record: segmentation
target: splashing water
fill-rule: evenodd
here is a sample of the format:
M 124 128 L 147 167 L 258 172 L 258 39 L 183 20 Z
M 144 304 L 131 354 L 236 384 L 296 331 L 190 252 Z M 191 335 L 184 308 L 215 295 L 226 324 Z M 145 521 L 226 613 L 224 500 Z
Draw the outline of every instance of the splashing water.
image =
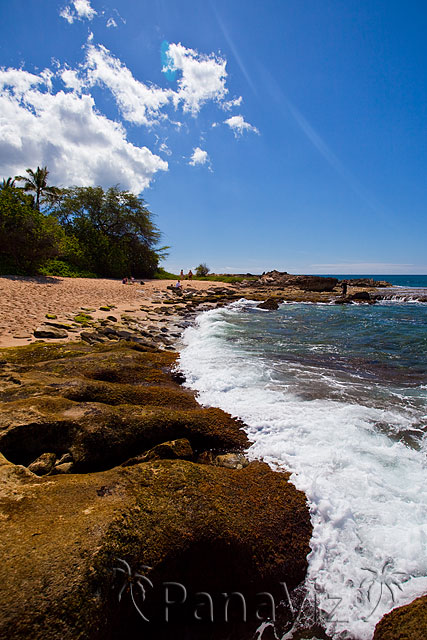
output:
M 186 376 L 187 384 L 198 391 L 200 403 L 219 407 L 244 420 L 252 445 L 247 453 L 251 458 L 262 458 L 273 467 L 292 471 L 291 481 L 308 496 L 313 528 L 306 585 L 310 599 L 317 598 L 326 630 L 335 638 L 369 639 L 379 618 L 396 606 L 405 604 L 427 591 L 427 559 L 426 402 L 427 305 L 386 304 L 373 306 L 353 305 L 344 308 L 330 305 L 286 304 L 275 313 L 256 309 L 256 303 L 241 301 L 223 309 L 207 312 L 198 317 L 195 327 L 185 330 L 179 364 Z

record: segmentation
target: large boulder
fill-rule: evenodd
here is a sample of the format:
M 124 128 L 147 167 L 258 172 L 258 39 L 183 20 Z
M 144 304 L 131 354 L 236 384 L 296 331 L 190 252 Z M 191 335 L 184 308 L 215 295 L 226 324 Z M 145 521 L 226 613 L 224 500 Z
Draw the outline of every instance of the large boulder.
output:
M 417 599 L 408 605 L 396 608 L 382 618 L 376 626 L 373 640 L 425 640 L 427 637 L 427 595 Z
M 173 638 L 196 637 L 188 634 L 187 624 L 194 620 L 194 599 L 197 592 L 205 591 L 224 612 L 224 593 L 240 592 L 249 603 L 261 592 L 270 592 L 277 602 L 283 595 L 282 581 L 290 590 L 303 580 L 307 564 L 311 526 L 304 495 L 288 482 L 287 474 L 274 472 L 264 463 L 253 463 L 241 470 L 197 464 L 180 460 L 157 460 L 126 468 L 120 467 L 99 473 L 58 475 L 40 478 L 0 458 L 1 516 L 3 559 L 0 568 L 0 634 L 9 640 L 60 640 L 124 638 L 135 634 L 150 638 L 169 637 Z M 165 582 L 182 584 L 187 593 L 186 605 L 170 607 L 174 622 L 162 633 L 158 626 L 165 618 Z M 144 622 L 131 601 L 126 565 L 133 576 L 134 600 L 150 623 Z M 255 610 L 249 609 L 248 621 L 239 638 L 249 638 L 255 623 Z M 145 602 L 137 585 L 138 579 L 148 592 Z M 179 599 L 175 593 L 172 599 L 180 602 L 182 589 L 178 588 Z M 127 584 L 119 600 L 119 592 Z

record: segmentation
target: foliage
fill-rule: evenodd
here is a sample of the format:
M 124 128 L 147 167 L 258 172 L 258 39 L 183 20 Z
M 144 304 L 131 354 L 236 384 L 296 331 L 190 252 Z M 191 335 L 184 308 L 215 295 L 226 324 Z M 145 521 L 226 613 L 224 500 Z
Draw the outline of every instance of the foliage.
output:
M 195 269 L 195 273 L 196 277 L 203 277 L 207 276 L 210 270 L 206 263 L 202 263 L 198 265 L 199 266 Z
M 101 187 L 75 187 L 65 190 L 55 212 L 66 234 L 68 244 L 64 247 L 63 258 L 68 262 L 81 269 L 88 270 L 107 277 L 121 277 L 125 276 L 148 277 L 153 276 L 158 266 L 158 261 L 165 256 L 166 247 L 156 250 L 155 247 L 160 237 L 160 233 L 152 221 L 152 215 L 146 207 L 143 199 L 127 191 L 122 191 L 115 185 L 105 192 Z
M 0 269 L 2 273 L 29 274 L 36 272 L 38 267 L 46 260 L 58 256 L 64 235 L 55 217 L 44 214 L 33 208 L 31 196 L 24 194 L 22 190 L 10 184 L 0 189 Z
M 180 279 L 180 276 L 177 275 L 166 271 L 164 268 L 160 267 L 156 272 L 154 275 L 154 278 L 157 279 L 161 280 L 165 279 L 176 280 Z
M 16 176 L 14 181 L 25 183 L 22 189 L 25 192 L 34 193 L 33 202 L 33 207 L 39 212 L 41 205 L 50 206 L 58 202 L 61 196 L 61 191 L 59 188 L 47 185 L 47 177 L 49 173 L 46 167 L 37 167 L 36 171 L 31 170 L 30 168 L 26 170 L 28 176 Z
M 49 259 L 38 269 L 38 273 L 42 275 L 49 276 L 69 277 L 76 278 L 96 278 L 97 276 L 92 272 L 83 270 L 65 261 L 56 259 Z
M 227 283 L 238 283 L 244 281 L 244 280 L 253 281 L 258 279 L 258 276 L 250 276 L 250 277 L 239 275 L 230 275 L 210 274 L 210 275 L 194 278 L 200 281 L 211 281 Z

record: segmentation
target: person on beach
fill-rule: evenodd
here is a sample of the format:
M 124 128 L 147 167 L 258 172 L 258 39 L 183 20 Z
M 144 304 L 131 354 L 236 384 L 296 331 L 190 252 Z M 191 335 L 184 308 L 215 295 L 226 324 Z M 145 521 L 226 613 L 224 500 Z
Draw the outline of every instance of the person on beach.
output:
M 181 281 L 179 280 L 178 280 L 175 286 L 177 289 L 181 289 L 182 287 Z
M 341 286 L 342 286 L 342 295 L 345 296 L 347 295 L 347 290 L 348 286 L 347 282 L 343 282 Z
M 126 277 L 122 279 L 122 284 L 127 284 L 128 282 L 128 278 Z
M 188 273 L 188 279 L 191 280 L 193 276 L 193 274 L 191 270 L 191 268 Z
M 184 275 L 183 269 L 181 269 L 180 274 L 180 279 L 183 280 L 184 280 L 185 276 Z

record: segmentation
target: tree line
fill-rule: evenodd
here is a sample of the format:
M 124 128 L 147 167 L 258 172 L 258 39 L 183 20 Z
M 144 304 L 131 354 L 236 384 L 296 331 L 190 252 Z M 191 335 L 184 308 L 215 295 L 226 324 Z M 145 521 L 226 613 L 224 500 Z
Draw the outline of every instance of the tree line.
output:
M 167 247 L 158 247 L 161 234 L 153 221 L 153 215 L 147 208 L 144 199 L 114 185 L 105 191 L 102 187 L 74 187 L 62 189 L 48 184 L 48 167 L 37 167 L 36 171 L 27 168 L 26 176 L 4 179 L 0 186 L 0 274 L 30 275 L 35 274 L 88 277 L 93 276 L 120 278 L 125 276 L 152 277 L 158 269 L 159 262 L 166 254 Z

